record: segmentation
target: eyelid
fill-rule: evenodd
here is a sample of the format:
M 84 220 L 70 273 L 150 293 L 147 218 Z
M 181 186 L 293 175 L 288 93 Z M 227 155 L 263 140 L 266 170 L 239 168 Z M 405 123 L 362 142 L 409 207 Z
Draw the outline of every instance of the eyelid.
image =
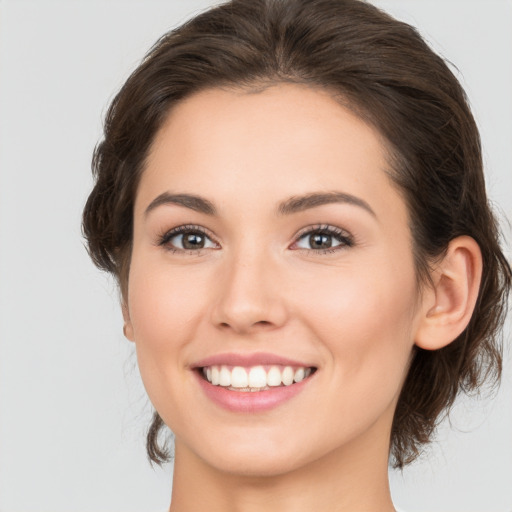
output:
M 193 232 L 199 232 L 220 248 L 220 245 L 213 234 L 203 226 L 191 224 L 186 224 L 184 225 L 180 225 L 165 231 L 157 236 L 156 245 L 165 247 L 173 237 L 184 233 Z M 174 252 L 191 252 L 198 253 L 203 250 L 207 250 L 211 248 L 203 248 L 191 250 L 189 249 L 182 249 L 174 247 L 167 247 Z
M 294 240 L 288 249 L 315 252 L 313 253 L 331 252 L 345 248 L 354 245 L 354 238 L 347 230 L 328 224 L 317 224 L 304 227 L 294 236 Z M 183 224 L 165 231 L 157 236 L 156 245 L 165 247 L 172 238 L 181 234 L 191 232 L 199 232 L 220 248 L 220 245 L 215 236 L 208 230 L 202 226 L 193 224 Z M 338 239 L 343 243 L 328 249 L 307 249 L 294 247 L 304 237 L 314 233 L 323 233 Z M 213 248 L 201 248 L 192 250 L 173 247 L 166 247 L 174 252 L 199 253 L 204 250 Z
M 293 250 L 300 250 L 314 252 L 314 253 L 331 252 L 353 246 L 354 244 L 354 239 L 353 235 L 344 229 L 328 224 L 316 224 L 301 229 L 294 237 L 294 241 L 289 248 Z M 313 249 L 293 248 L 303 237 L 315 233 L 323 233 L 337 238 L 343 242 L 342 244 L 328 249 Z

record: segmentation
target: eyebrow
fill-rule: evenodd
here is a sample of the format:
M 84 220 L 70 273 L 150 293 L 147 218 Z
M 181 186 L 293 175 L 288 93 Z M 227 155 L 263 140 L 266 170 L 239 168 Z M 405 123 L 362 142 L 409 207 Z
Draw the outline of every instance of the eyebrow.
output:
M 376 217 L 375 213 L 368 203 L 362 199 L 350 194 L 334 191 L 336 192 L 325 192 L 311 193 L 301 196 L 293 196 L 279 204 L 277 211 L 279 215 L 288 215 L 327 204 L 342 203 L 357 206 L 369 212 L 372 216 Z M 206 199 L 200 196 L 185 193 L 179 194 L 172 194 L 168 192 L 164 192 L 155 198 L 145 210 L 145 217 L 154 209 L 162 205 L 173 204 L 185 207 L 206 215 L 213 216 L 217 215 L 217 211 L 213 203 Z
M 287 215 L 303 211 L 312 208 L 328 204 L 339 203 L 343 203 L 357 206 L 367 211 L 374 217 L 377 217 L 374 211 L 367 202 L 360 198 L 346 193 L 333 191 L 335 192 L 328 192 L 312 193 L 305 195 L 292 197 L 280 204 L 278 208 L 278 214 Z
M 172 194 L 168 192 L 164 192 L 154 199 L 145 210 L 145 217 L 154 209 L 162 205 L 173 204 L 185 207 L 204 214 L 212 216 L 216 215 L 216 207 L 208 200 L 199 196 L 191 194 Z

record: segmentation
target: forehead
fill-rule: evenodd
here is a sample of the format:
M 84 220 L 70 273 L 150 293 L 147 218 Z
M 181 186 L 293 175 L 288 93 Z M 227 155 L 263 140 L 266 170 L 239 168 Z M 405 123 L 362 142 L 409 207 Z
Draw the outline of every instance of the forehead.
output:
M 326 90 L 291 84 L 279 84 L 256 92 L 244 90 L 209 89 L 198 93 L 182 101 L 174 107 L 156 136 L 148 156 L 137 199 L 137 207 L 142 207 L 164 191 L 197 193 L 214 196 L 214 200 L 227 204 L 235 197 L 241 202 L 263 204 L 280 201 L 285 197 L 307 194 L 312 191 L 326 191 L 337 190 L 362 197 L 375 203 L 376 208 L 386 208 L 385 201 L 397 193 L 387 174 L 389 168 L 385 143 L 379 133 L 338 102 Z

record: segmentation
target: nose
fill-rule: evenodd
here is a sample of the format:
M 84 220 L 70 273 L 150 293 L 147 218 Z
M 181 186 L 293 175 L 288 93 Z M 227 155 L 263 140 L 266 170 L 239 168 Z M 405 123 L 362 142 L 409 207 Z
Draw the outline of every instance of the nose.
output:
M 275 329 L 285 324 L 288 316 L 284 293 L 285 287 L 276 264 L 262 254 L 254 254 L 248 255 L 236 254 L 223 263 L 222 271 L 218 276 L 218 292 L 212 315 L 213 323 L 219 328 L 233 331 L 239 334 L 248 334 L 262 330 Z

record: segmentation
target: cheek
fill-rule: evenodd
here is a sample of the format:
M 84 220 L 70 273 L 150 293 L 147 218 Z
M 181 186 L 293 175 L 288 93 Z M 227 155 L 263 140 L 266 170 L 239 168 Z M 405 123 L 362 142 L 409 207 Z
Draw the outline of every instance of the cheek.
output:
M 168 266 L 133 257 L 131 266 L 128 295 L 130 318 L 132 324 L 137 356 L 138 367 L 147 393 L 155 408 L 161 413 L 168 424 L 174 424 L 176 419 L 172 415 L 178 410 L 183 416 L 188 414 L 182 403 L 183 397 L 187 396 L 187 386 L 190 373 L 187 369 L 187 356 L 189 348 L 198 337 L 198 331 L 208 298 L 199 276 L 195 275 L 195 279 L 191 280 L 189 271 L 184 269 L 169 271 Z
M 375 266 L 357 269 L 351 267 L 350 272 L 345 269 L 332 273 L 330 277 L 318 282 L 317 293 L 301 296 L 301 307 L 305 320 L 324 346 L 337 369 L 337 373 L 346 377 L 355 377 L 381 379 L 393 375 L 394 386 L 402 381 L 414 340 L 414 324 L 416 293 L 416 287 L 413 269 L 396 272 L 391 267 Z
M 182 348 L 195 338 L 208 301 L 203 278 L 195 272 L 193 280 L 186 268 L 170 271 L 165 266 L 147 263 L 134 257 L 130 271 L 130 276 L 128 298 L 130 318 L 132 324 L 137 351 L 139 366 L 142 374 L 158 373 L 158 368 L 165 360 L 165 365 L 173 364 L 183 368 L 185 352 Z

